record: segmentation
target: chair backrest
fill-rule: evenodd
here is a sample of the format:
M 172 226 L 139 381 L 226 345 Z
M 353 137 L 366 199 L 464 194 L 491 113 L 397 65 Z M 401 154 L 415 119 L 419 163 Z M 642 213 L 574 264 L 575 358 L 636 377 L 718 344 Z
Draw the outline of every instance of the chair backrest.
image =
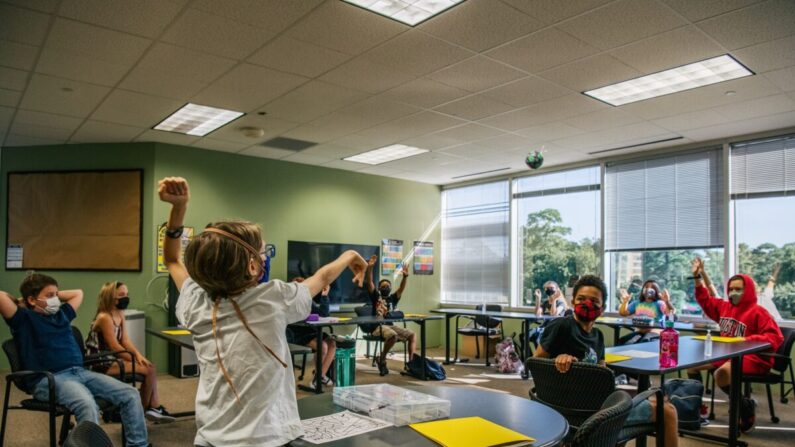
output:
M 90 421 L 82 421 L 72 431 L 63 445 L 65 447 L 113 447 L 113 443 L 100 426 Z
M 784 338 L 776 353 L 787 358 L 776 358 L 772 369 L 783 373 L 791 362 L 790 354 L 795 343 L 795 329 L 786 327 L 781 327 L 780 329 Z
M 499 318 L 492 317 L 480 315 L 475 315 L 475 323 L 481 327 L 485 327 L 489 329 L 493 329 L 499 326 L 502 320 Z M 496 304 L 486 304 L 486 311 L 501 312 L 503 309 L 502 305 Z M 483 304 L 479 304 L 475 306 L 475 310 L 479 311 L 483 309 Z
M 20 355 L 19 357 L 18 347 L 14 339 L 9 339 L 2 343 L 2 348 L 9 362 L 11 372 L 17 372 L 23 370 Z M 23 380 L 19 378 L 12 380 L 16 387 L 27 394 L 30 394 Z
M 632 408 L 632 399 L 626 391 L 616 390 L 605 400 L 600 410 L 591 416 L 580 425 L 571 443 L 572 447 L 596 447 L 613 446 L 617 444 L 619 435 Z
M 537 358 L 533 357 L 526 360 L 526 367 L 533 378 L 535 389 L 530 391 L 530 398 L 551 407 L 563 415 L 572 427 L 578 427 L 589 417 L 599 410 L 609 395 L 615 391 L 615 380 L 612 371 L 598 365 L 580 362 L 573 363 L 569 371 L 565 373 L 558 372 L 552 359 Z
M 71 326 L 73 336 L 82 356 L 85 358 L 86 349 L 85 344 L 81 331 L 75 326 Z

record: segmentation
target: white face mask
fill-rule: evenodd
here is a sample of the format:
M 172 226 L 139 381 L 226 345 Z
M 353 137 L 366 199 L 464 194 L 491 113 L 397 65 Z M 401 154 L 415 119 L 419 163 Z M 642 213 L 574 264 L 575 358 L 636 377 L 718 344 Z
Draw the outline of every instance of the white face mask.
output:
M 49 315 L 53 315 L 59 311 L 61 304 L 61 300 L 56 296 L 45 299 L 46 306 L 43 310 L 45 314 Z

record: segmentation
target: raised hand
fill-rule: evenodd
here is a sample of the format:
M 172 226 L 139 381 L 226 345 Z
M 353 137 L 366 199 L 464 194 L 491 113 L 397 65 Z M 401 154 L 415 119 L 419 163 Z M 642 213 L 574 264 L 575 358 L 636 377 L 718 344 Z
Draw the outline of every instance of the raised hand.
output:
M 378 259 L 378 256 L 376 255 L 372 255 L 367 261 L 367 268 L 373 268 L 375 265 Z
M 402 269 L 401 269 L 403 277 L 408 277 L 409 275 L 409 267 L 407 262 L 406 262 L 402 264 Z
M 537 289 L 534 290 L 534 295 L 537 301 L 540 301 L 542 297 L 542 295 L 541 290 L 537 288 Z
M 770 278 L 772 281 L 776 281 L 780 271 L 781 266 L 779 262 L 776 262 L 773 269 L 772 274 L 771 272 Z
M 669 303 L 670 299 L 669 289 L 664 289 L 661 293 L 661 298 L 665 303 Z
M 362 279 L 364 275 L 366 270 L 369 266 L 369 263 L 365 261 L 363 257 L 357 253 L 353 252 L 354 255 L 348 265 L 349 269 L 354 273 L 353 282 L 358 284 Z
M 175 205 L 183 205 L 187 203 L 190 195 L 187 181 L 181 177 L 166 177 L 158 182 L 158 193 L 161 201 Z
M 703 261 L 699 257 L 695 257 L 691 264 L 693 276 L 697 276 L 703 273 L 704 269 Z
M 625 304 L 629 302 L 631 298 L 631 296 L 626 289 L 622 288 L 619 292 L 620 292 L 620 296 L 622 304 Z

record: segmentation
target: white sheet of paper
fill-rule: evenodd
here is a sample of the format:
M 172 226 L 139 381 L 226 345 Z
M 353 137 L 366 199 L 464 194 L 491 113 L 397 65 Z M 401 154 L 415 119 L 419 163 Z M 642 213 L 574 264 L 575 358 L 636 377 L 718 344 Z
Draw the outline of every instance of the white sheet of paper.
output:
M 614 352 L 614 354 L 619 355 L 628 356 L 634 358 L 646 358 L 657 357 L 659 354 L 655 352 L 651 352 L 638 350 L 625 350 L 627 351 Z
M 362 415 L 347 410 L 342 412 L 301 421 L 305 434 L 302 439 L 313 444 L 321 444 L 377 430 L 391 426 L 392 424 Z

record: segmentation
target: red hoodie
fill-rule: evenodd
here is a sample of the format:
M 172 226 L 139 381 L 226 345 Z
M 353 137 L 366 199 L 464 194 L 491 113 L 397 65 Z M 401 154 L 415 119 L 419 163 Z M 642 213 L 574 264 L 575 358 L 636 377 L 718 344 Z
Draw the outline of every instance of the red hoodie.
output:
M 721 331 L 721 336 L 738 337 L 743 337 L 747 340 L 769 342 L 772 346 L 771 351 L 776 351 L 783 340 L 783 336 L 779 327 L 767 310 L 757 304 L 756 285 L 750 276 L 743 274 L 739 274 L 732 278 L 741 277 L 744 283 L 743 295 L 738 305 L 732 304 L 730 300 L 710 296 L 708 289 L 704 285 L 696 287 L 695 292 L 696 299 L 706 315 L 719 324 Z M 772 367 L 774 361 L 773 357 L 750 355 L 746 357 L 754 357 L 757 361 Z

